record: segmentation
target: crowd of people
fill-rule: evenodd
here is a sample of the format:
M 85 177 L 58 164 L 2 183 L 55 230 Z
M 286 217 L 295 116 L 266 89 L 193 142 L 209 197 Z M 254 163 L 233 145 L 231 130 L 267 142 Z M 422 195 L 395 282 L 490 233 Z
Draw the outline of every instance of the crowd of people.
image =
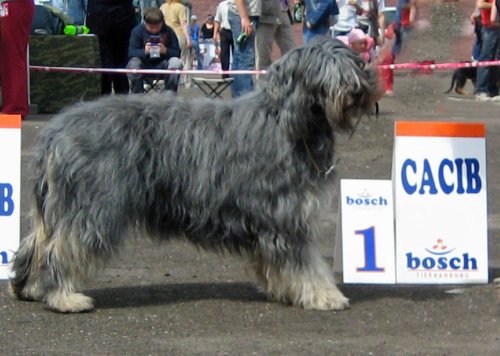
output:
M 304 43 L 308 43 L 318 36 L 335 36 L 357 52 L 368 62 L 379 64 L 390 64 L 394 62 L 412 28 L 417 12 L 417 0 L 394 0 L 396 11 L 393 20 L 386 19 L 386 0 L 222 0 L 202 24 L 198 24 L 197 12 L 181 0 L 51 0 L 54 6 L 58 6 L 79 24 L 85 23 L 98 38 L 102 68 L 155 69 L 193 69 L 204 69 L 201 43 L 214 47 L 222 70 L 264 70 L 272 63 L 274 43 L 282 56 L 297 45 L 293 26 L 302 26 Z M 0 66 L 2 85 L 10 90 L 2 90 L 2 113 L 29 114 L 27 91 L 27 47 L 34 8 L 33 0 L 11 1 L 1 1 L 0 42 L 3 57 Z M 471 17 L 477 38 L 473 51 L 473 58 L 480 61 L 500 59 L 500 22 L 498 14 L 499 0 L 476 0 L 476 11 Z M 102 94 L 118 94 L 139 93 L 144 91 L 144 75 L 135 74 L 102 74 Z M 499 94 L 499 68 L 494 66 L 478 67 L 475 92 L 478 100 L 486 100 Z M 235 75 L 231 89 L 234 98 L 253 90 L 255 77 L 249 75 Z M 188 89 L 191 84 L 189 76 L 182 78 L 177 74 L 163 76 L 166 90 L 176 91 L 181 80 Z M 380 77 L 385 94 L 393 95 L 393 70 L 380 69 Z M 265 85 L 265 76 L 257 80 L 257 85 Z

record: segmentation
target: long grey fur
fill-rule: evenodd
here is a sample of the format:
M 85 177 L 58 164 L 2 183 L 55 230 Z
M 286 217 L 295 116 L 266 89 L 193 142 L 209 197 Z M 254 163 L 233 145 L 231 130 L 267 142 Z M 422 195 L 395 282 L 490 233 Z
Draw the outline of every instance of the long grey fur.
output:
M 93 308 L 92 299 L 75 291 L 85 277 L 103 267 L 119 248 L 126 237 L 137 234 L 159 239 L 183 238 L 203 248 L 219 251 L 226 250 L 248 258 L 258 280 L 270 297 L 312 309 L 344 309 L 349 303 L 336 287 L 328 269 L 315 245 L 315 223 L 312 212 L 319 196 L 331 190 L 331 180 L 322 176 L 333 163 L 334 133 L 352 130 L 352 119 L 369 111 L 377 98 L 378 92 L 376 74 L 356 55 L 337 40 L 323 39 L 312 44 L 294 49 L 270 67 L 266 86 L 236 100 L 189 99 L 169 94 L 113 96 L 71 107 L 53 118 L 40 134 L 35 151 L 33 187 L 33 232 L 23 240 L 14 258 L 12 288 L 18 298 L 46 302 L 50 308 L 60 312 L 79 312 Z

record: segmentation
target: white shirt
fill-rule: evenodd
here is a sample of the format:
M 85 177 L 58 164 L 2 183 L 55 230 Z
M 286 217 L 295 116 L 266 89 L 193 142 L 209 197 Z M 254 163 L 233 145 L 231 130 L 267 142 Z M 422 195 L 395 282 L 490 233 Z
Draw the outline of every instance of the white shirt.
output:
M 337 0 L 337 3 L 339 10 L 337 25 L 341 26 L 352 27 L 358 27 L 358 16 L 356 12 L 356 7 L 348 4 L 348 0 Z M 356 0 L 357 5 L 361 7 L 363 0 Z
M 244 1 L 245 3 L 247 8 L 248 14 L 248 16 L 260 16 L 262 11 L 262 7 L 261 0 L 246 0 Z M 230 5 L 230 10 L 236 13 L 237 13 L 236 4 L 236 0 L 227 0 Z
M 214 21 L 219 22 L 222 29 L 230 30 L 231 28 L 228 18 L 228 14 L 229 8 L 228 0 L 223 0 L 225 1 L 221 1 L 217 7 L 215 16 L 214 17 Z
M 385 0 L 378 0 L 378 12 L 380 13 L 384 11 L 385 9 Z M 369 10 L 370 2 L 372 1 L 368 0 L 364 0 L 362 6 L 365 12 Z

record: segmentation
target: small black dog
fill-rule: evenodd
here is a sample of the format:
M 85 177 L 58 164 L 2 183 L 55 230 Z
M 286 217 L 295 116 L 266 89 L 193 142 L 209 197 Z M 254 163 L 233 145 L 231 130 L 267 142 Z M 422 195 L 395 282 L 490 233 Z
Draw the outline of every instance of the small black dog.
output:
M 456 93 L 463 95 L 469 95 L 464 90 L 467 79 L 471 80 L 475 87 L 476 82 L 477 72 L 477 67 L 462 67 L 464 68 L 459 68 L 454 71 L 453 74 L 450 88 L 444 93 L 449 93 L 453 88 Z

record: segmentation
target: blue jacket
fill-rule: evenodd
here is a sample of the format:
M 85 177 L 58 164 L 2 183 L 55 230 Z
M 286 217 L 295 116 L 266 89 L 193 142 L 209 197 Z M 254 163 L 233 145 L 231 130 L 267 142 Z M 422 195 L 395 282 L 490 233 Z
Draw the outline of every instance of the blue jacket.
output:
M 169 59 L 172 57 L 176 57 L 180 58 L 181 51 L 177 37 L 173 29 L 164 24 L 158 34 L 152 34 L 147 31 L 143 22 L 135 27 L 132 31 L 129 43 L 128 55 L 129 59 L 134 57 L 153 62 L 159 62 L 165 59 Z M 145 53 L 145 44 L 149 41 L 150 37 L 156 35 L 160 35 L 160 41 L 167 49 L 166 55 L 162 54 L 160 58 L 151 60 Z
M 42 5 L 50 5 L 55 7 L 70 17 L 72 21 L 71 24 L 79 25 L 83 25 L 85 21 L 85 16 L 87 9 L 87 0 L 51 0 L 48 2 L 43 2 Z
M 312 25 L 313 29 L 316 27 L 322 27 L 330 25 L 330 16 L 335 16 L 339 14 L 339 11 L 335 0 L 304 0 L 305 8 L 305 12 L 304 21 L 308 22 Z
M 188 28 L 189 30 L 190 36 L 193 41 L 199 41 L 200 26 L 197 24 L 194 25 L 194 26 L 190 24 Z

